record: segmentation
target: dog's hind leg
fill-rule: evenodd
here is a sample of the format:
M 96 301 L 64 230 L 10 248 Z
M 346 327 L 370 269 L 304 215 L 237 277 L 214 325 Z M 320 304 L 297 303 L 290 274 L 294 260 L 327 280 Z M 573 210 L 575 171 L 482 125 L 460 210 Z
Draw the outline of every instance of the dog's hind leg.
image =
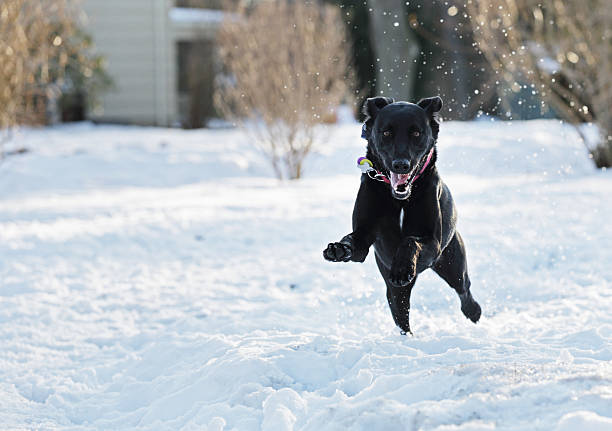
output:
M 433 270 L 451 286 L 457 293 L 461 301 L 461 310 L 465 316 L 475 323 L 478 321 L 481 315 L 481 309 L 479 305 L 473 298 L 470 291 L 470 285 L 471 285 L 467 271 L 467 262 L 465 249 L 463 241 L 459 233 L 456 232 L 448 245 L 443 251 L 440 257 L 433 267 Z
M 408 333 L 412 334 L 409 323 L 410 301 L 411 291 L 416 281 L 416 277 L 407 285 L 402 287 L 392 285 L 389 280 L 390 272 L 379 259 L 376 255 L 376 262 L 386 284 L 387 290 L 387 299 L 394 320 L 396 324 L 404 334 Z

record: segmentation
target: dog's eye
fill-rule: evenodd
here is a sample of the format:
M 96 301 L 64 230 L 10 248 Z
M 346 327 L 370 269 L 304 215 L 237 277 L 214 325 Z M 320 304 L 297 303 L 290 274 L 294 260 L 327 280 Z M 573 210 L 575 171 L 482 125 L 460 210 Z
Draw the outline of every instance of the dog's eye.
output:
M 391 136 L 391 132 L 388 130 L 387 130 L 383 132 L 383 136 L 385 137 L 389 137 Z
M 420 135 L 420 132 L 418 131 L 413 131 L 412 134 L 412 136 L 417 137 L 421 136 Z

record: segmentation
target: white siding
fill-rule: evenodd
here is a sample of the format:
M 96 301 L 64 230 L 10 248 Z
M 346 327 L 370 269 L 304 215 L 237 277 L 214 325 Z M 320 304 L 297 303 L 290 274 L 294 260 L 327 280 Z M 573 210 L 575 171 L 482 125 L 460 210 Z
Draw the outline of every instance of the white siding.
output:
M 95 114 L 91 113 L 90 118 L 103 121 L 115 121 L 145 124 L 170 125 L 174 122 L 176 114 L 173 77 L 176 60 L 172 54 L 171 39 L 168 29 L 168 2 L 164 0 L 83 0 L 83 6 L 88 18 L 89 25 L 87 29 L 92 36 L 97 51 L 106 57 L 107 71 L 114 80 L 115 88 L 102 96 L 103 113 Z

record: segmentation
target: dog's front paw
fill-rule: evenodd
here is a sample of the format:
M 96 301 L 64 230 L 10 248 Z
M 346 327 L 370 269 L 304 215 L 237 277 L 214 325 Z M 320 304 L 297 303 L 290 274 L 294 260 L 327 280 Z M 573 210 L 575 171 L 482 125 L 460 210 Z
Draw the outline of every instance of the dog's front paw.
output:
M 392 265 L 390 273 L 390 278 L 389 280 L 392 286 L 397 287 L 405 287 L 409 285 L 414 279 L 416 275 L 415 269 L 409 265 Z
M 390 277 L 390 283 L 395 287 L 403 287 L 407 286 L 412 282 L 413 282 L 416 276 L 416 272 L 415 257 L 411 258 L 401 251 L 396 254 L 391 266 Z
M 334 262 L 347 262 L 351 260 L 353 253 L 351 247 L 344 243 L 337 242 L 333 243 L 330 243 L 327 248 L 323 251 L 323 255 L 326 260 Z

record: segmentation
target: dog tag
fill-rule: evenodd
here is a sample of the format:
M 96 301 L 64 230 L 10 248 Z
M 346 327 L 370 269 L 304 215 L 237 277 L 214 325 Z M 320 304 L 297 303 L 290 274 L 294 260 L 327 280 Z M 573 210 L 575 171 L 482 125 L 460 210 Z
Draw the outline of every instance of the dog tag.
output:
M 364 157 L 360 157 L 357 161 L 358 166 L 363 173 L 367 173 L 369 171 L 373 170 L 373 166 L 372 162 L 368 159 Z

